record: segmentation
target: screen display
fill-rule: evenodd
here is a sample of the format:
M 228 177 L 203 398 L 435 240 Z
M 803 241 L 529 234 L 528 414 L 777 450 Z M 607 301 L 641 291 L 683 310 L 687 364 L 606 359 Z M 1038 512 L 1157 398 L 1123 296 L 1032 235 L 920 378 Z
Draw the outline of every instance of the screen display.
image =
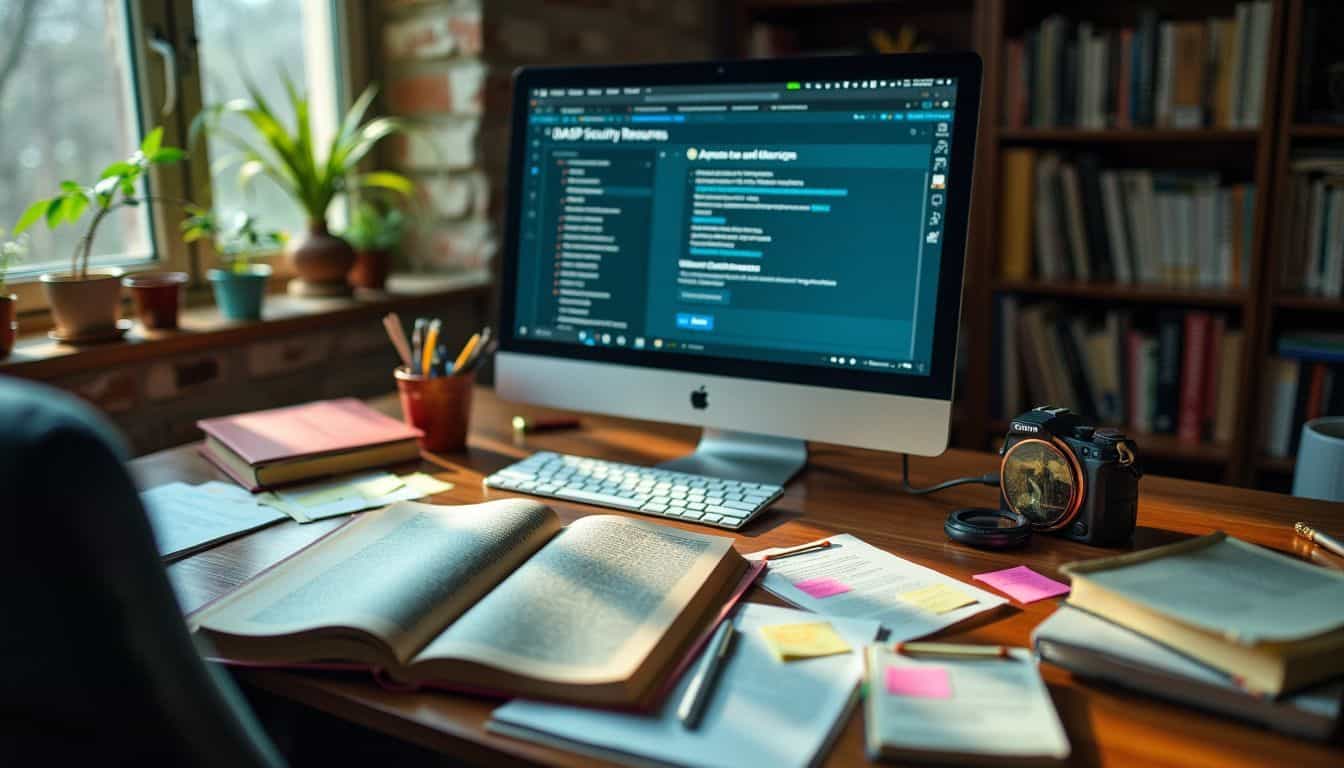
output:
M 958 78 L 890 79 L 635 87 L 532 88 L 527 94 L 513 329 L 517 339 L 918 376 L 930 375 Z

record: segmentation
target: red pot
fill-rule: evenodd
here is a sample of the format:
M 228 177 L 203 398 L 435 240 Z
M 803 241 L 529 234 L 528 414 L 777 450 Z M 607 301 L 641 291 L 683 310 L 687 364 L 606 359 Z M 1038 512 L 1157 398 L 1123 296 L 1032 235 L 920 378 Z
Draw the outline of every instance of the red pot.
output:
M 298 276 L 298 286 L 291 285 L 290 292 L 310 296 L 332 296 L 349 295 L 351 290 L 346 278 L 355 260 L 354 250 L 345 240 L 330 233 L 324 221 L 310 221 L 306 232 L 288 242 L 286 250 L 291 264 Z
M 17 299 L 14 295 L 0 296 L 0 359 L 4 358 L 12 351 L 17 333 L 16 307 Z
M 391 253 L 385 249 L 376 249 L 372 250 L 358 249 L 356 253 L 355 263 L 348 277 L 350 284 L 358 288 L 376 291 L 383 291 L 390 271 Z
M 181 291 L 190 277 L 184 272 L 153 272 L 125 276 L 122 281 L 123 285 L 131 289 L 137 316 L 144 328 L 152 330 L 177 330 Z

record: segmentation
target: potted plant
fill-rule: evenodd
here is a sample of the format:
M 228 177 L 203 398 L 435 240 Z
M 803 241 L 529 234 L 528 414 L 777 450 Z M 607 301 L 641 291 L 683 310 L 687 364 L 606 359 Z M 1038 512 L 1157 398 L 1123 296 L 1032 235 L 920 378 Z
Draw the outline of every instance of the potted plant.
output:
M 122 284 L 130 289 L 138 320 L 146 330 L 153 331 L 177 330 L 181 293 L 189 278 L 188 273 L 171 271 L 140 273 L 128 275 L 122 279 Z
M 259 320 L 268 279 L 273 271 L 269 265 L 252 263 L 252 258 L 283 247 L 286 238 L 281 232 L 260 230 L 254 216 L 241 211 L 235 216 L 231 227 L 222 231 L 212 211 L 191 206 L 188 210 L 190 216 L 182 222 L 183 240 L 189 243 L 206 238 L 213 239 L 222 261 L 222 267 L 209 270 L 208 277 L 212 285 L 216 303 L 222 315 L 229 320 Z
M 6 276 L 11 265 L 26 253 L 28 236 L 24 234 L 10 240 L 5 239 L 4 229 L 0 229 L 0 359 L 6 357 L 12 350 L 17 333 L 17 325 L 16 313 L 17 297 L 9 293 L 6 284 Z
M 24 213 L 14 227 L 14 234 L 20 234 L 42 217 L 50 228 L 76 222 L 92 207 L 92 219 L 85 234 L 76 244 L 68 274 L 47 273 L 41 276 L 56 327 L 55 338 L 68 341 L 101 340 L 120 336 L 121 269 L 89 270 L 89 262 L 95 238 L 102 222 L 117 209 L 145 204 L 150 198 L 139 193 L 140 181 L 151 165 L 179 162 L 185 155 L 181 149 L 162 146 L 162 128 L 155 127 L 144 139 L 139 149 L 127 159 L 107 166 L 93 185 L 84 186 L 68 180 L 62 182 L 60 192 L 53 197 L 34 202 Z
M 348 295 L 351 290 L 346 278 L 356 257 L 350 244 L 329 232 L 326 215 L 336 196 L 362 189 L 383 189 L 409 195 L 413 184 L 402 175 L 386 171 L 359 172 L 356 167 L 382 139 L 406 129 L 404 121 L 389 116 L 363 121 L 377 91 L 373 85 L 365 90 L 346 113 L 324 152 L 312 136 L 309 101 L 281 71 L 293 120 L 288 126 L 266 101 L 250 78 L 243 77 L 249 97 L 206 107 L 193 121 L 192 134 L 204 131 L 237 151 L 231 158 L 237 164 L 239 182 L 245 187 L 259 176 L 269 179 L 292 197 L 308 217 L 307 231 L 289 242 L 286 252 L 298 277 L 290 287 L 292 294 L 317 296 Z
M 349 275 L 349 282 L 356 287 L 381 292 L 385 286 L 393 254 L 403 239 L 407 227 L 406 215 L 400 210 L 391 206 L 382 206 L 366 201 L 356 205 L 344 237 L 355 249 L 356 261 Z

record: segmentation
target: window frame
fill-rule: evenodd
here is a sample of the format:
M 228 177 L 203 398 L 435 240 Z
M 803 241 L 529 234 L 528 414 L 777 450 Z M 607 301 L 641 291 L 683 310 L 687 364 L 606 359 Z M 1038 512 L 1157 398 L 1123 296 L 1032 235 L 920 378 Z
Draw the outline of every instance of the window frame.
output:
M 151 167 L 147 175 L 147 188 L 153 195 L 169 199 L 188 199 L 205 208 L 214 202 L 206 135 L 190 143 L 190 123 L 203 107 L 200 60 L 196 46 L 195 5 L 198 0 L 120 0 L 126 25 L 126 46 L 132 80 L 129 90 L 138 129 L 142 135 L 157 124 L 163 128 L 163 144 L 188 149 L 187 159 L 178 164 Z M 352 85 L 368 82 L 367 58 L 361 46 L 351 44 L 353 31 L 364 29 L 367 11 L 361 3 L 344 0 L 302 0 L 304 14 L 318 14 L 313 26 L 323 32 L 322 39 L 308 42 L 307 58 L 332 73 L 334 84 L 330 98 L 335 108 L 330 118 L 332 129 L 351 100 Z M 207 272 L 218 262 L 212 242 L 184 243 L 177 227 L 181 217 L 175 206 L 159 203 L 151 207 L 149 236 L 155 258 L 149 262 L 118 267 L 128 274 L 151 271 L 180 271 L 189 274 L 191 286 L 203 302 Z M 8 279 L 5 290 L 17 297 L 17 311 L 25 317 L 47 311 L 48 301 L 38 274 Z M 172 47 L 176 60 L 176 104 L 169 114 L 161 114 L 167 91 L 167 60 L 151 51 L 148 42 L 158 36 Z M 257 259 L 272 266 L 275 284 L 293 275 L 281 251 Z

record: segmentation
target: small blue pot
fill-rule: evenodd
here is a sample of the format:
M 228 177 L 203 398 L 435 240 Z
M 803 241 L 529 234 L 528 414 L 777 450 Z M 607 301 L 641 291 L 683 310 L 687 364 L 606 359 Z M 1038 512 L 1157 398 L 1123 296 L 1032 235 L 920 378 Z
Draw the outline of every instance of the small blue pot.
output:
M 267 280 L 273 271 L 269 265 L 249 265 L 245 272 L 222 269 L 211 269 L 207 275 L 212 285 L 216 304 L 224 318 L 232 320 L 259 320 L 261 316 L 261 309 L 266 290 Z

